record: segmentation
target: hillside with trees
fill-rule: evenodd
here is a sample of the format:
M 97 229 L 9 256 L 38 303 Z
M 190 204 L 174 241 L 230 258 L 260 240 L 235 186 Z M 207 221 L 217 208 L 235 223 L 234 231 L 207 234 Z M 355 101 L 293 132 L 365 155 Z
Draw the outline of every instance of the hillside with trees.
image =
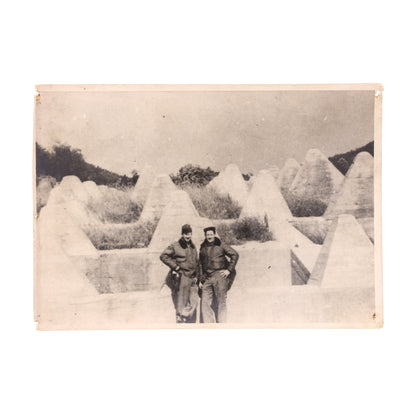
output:
M 364 151 L 370 153 L 374 158 L 374 140 L 365 145 L 345 153 L 339 154 L 329 157 L 329 159 L 338 170 L 344 175 L 346 174 L 354 159 L 357 154 Z
M 59 183 L 64 176 L 75 175 L 82 181 L 92 180 L 98 185 L 105 185 L 120 188 L 134 186 L 139 176 L 134 170 L 131 177 L 124 175 L 120 175 L 92 164 L 85 161 L 80 149 L 74 149 L 69 146 L 63 145 L 55 145 L 51 151 L 47 150 L 36 142 L 36 166 L 37 184 L 41 177 L 48 176 L 56 179 Z
M 56 145 L 50 150 L 46 150 L 36 142 L 36 166 L 37 184 L 41 177 L 47 176 L 53 178 L 59 183 L 65 175 L 77 175 L 81 181 L 93 181 L 98 185 L 105 185 L 117 188 L 127 188 L 135 185 L 139 177 L 137 171 L 132 171 L 131 176 L 117 174 L 108 170 L 92 164 L 85 161 L 81 151 L 65 145 Z M 191 185 L 203 187 L 220 173 L 208 167 L 204 169 L 197 165 L 187 164 L 179 169 L 178 173 L 170 175 L 174 183 L 182 186 Z M 328 158 L 340 172 L 345 175 L 352 163 L 356 155 L 360 152 L 365 151 L 374 156 L 374 140 L 365 145 L 344 153 L 334 155 Z M 250 179 L 252 173 L 242 174 L 246 181 Z

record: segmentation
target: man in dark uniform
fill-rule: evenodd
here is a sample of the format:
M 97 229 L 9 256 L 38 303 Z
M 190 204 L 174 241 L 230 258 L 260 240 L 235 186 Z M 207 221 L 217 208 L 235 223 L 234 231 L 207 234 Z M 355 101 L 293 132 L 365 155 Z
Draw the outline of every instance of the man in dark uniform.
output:
M 176 312 L 176 323 L 196 323 L 196 311 L 199 301 L 197 283 L 199 275 L 199 264 L 197 251 L 192 241 L 192 227 L 188 224 L 182 225 L 182 237 L 177 241 L 167 247 L 160 256 L 160 260 L 171 269 L 166 279 L 166 284 L 170 287 L 172 294 L 172 298 Z
M 231 286 L 236 274 L 235 267 L 239 257 L 238 253 L 231 247 L 221 242 L 219 238 L 215 236 L 216 232 L 215 227 L 208 227 L 204 229 L 205 239 L 201 246 L 199 258 L 201 267 L 201 273 L 200 280 L 202 289 L 201 302 L 201 309 L 202 321 L 205 323 L 213 323 L 215 322 L 222 323 L 226 322 L 227 316 L 227 292 Z

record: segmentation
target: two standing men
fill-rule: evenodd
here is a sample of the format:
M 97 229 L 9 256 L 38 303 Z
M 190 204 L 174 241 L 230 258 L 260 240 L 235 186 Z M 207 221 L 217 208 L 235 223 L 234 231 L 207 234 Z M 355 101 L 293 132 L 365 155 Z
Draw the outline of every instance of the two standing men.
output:
M 199 257 L 192 239 L 192 228 L 186 223 L 182 228 L 182 237 L 163 251 L 160 257 L 161 261 L 171 269 L 166 280 L 167 285 L 171 288 L 173 301 L 176 312 L 176 321 L 180 323 L 185 322 L 192 323 L 196 322 L 196 311 L 199 300 L 197 288 L 201 288 L 201 321 L 205 323 L 225 323 L 227 318 L 227 292 L 230 288 L 236 275 L 235 267 L 237 263 L 239 255 L 233 248 L 221 242 L 219 238 L 215 236 L 216 232 L 215 227 L 208 227 L 204 229 L 205 239 L 201 245 Z

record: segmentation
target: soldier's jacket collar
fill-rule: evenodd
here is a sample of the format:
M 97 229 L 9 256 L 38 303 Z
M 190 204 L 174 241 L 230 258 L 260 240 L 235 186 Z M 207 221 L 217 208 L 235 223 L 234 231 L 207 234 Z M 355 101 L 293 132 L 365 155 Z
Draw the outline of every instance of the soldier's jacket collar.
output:
M 217 246 L 221 246 L 221 242 L 219 238 L 215 237 L 214 241 L 214 245 Z M 203 247 L 206 247 L 210 245 L 206 239 L 205 239 L 201 245 L 201 249 Z
M 183 237 L 181 237 L 178 242 L 179 242 L 179 243 L 183 249 L 186 249 L 188 246 L 188 245 Z M 195 245 L 193 244 L 192 239 L 189 244 L 189 245 L 192 249 L 195 249 Z

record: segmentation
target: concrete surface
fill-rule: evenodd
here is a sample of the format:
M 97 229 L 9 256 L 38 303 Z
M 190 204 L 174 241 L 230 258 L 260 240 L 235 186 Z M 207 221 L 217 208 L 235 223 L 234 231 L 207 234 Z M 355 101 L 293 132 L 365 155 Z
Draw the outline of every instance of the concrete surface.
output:
M 158 175 L 152 184 L 152 185 L 142 211 L 139 221 L 152 221 L 160 218 L 164 209 L 168 204 L 171 200 L 171 196 L 177 189 L 169 176 L 170 175 Z
M 289 189 L 289 193 L 300 200 L 315 200 L 327 205 L 334 193 L 338 192 L 344 179 L 344 177 L 334 166 L 322 152 L 317 149 L 310 149 L 307 153 L 304 161 Z
M 375 282 L 374 269 L 374 247 L 364 230 L 352 215 L 342 215 L 334 219 L 317 260 L 307 285 L 316 285 L 326 287 L 373 287 Z
M 217 190 L 218 193 L 226 195 L 230 195 L 231 199 L 232 199 L 242 206 L 243 206 L 248 196 L 248 186 L 246 182 L 243 178 L 240 170 L 237 165 L 233 164 L 229 164 L 224 170 L 207 185 L 208 187 L 212 187 Z
M 327 218 L 334 218 L 341 214 L 349 214 L 353 215 L 357 218 L 363 218 L 374 217 L 374 161 L 372 156 L 367 152 L 362 152 L 357 154 L 352 164 L 347 173 L 340 189 L 337 193 L 333 195 L 331 199 L 324 215 Z
M 260 171 L 256 177 L 240 214 L 240 218 L 251 217 L 257 218 L 264 223 L 266 217 L 269 222 L 292 219 L 292 215 L 290 210 L 277 185 L 272 175 L 266 171 Z

